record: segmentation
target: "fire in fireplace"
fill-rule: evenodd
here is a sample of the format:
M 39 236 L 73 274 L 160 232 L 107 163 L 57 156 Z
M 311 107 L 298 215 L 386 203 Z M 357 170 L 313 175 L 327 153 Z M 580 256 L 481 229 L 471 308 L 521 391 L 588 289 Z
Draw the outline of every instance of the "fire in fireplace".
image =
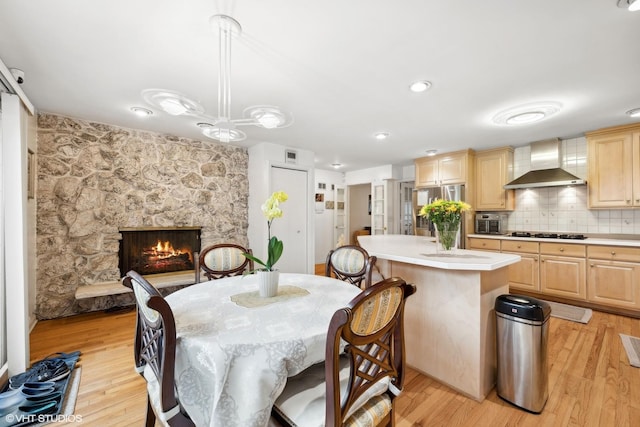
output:
M 187 270 L 193 270 L 195 265 L 194 252 L 200 252 L 200 227 L 182 227 L 180 228 L 143 228 L 121 229 L 122 238 L 120 242 L 119 265 L 121 276 L 125 275 L 130 269 L 142 274 L 150 274 L 172 272 Z

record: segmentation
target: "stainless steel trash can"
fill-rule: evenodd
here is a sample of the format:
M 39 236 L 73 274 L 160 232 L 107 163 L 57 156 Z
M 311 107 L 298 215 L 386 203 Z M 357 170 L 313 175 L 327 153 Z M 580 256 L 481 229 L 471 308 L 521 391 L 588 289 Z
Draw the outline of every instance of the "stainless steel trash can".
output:
M 548 373 L 547 360 L 548 320 L 552 309 L 546 302 L 526 296 L 505 294 L 496 298 L 495 305 L 496 320 L 497 368 L 497 394 L 503 399 L 530 412 L 540 413 L 545 405 L 548 395 Z

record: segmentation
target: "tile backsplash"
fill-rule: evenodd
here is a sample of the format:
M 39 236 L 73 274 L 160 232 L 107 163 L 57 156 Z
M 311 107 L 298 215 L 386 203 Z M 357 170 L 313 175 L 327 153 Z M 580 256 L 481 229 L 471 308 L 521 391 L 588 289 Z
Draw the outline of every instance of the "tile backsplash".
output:
M 588 209 L 587 185 L 571 187 L 553 187 L 516 190 L 516 209 L 508 215 L 508 231 L 529 231 L 570 232 L 588 234 L 640 234 L 640 210 L 622 209 Z M 580 137 L 561 141 L 562 167 L 580 178 L 587 179 L 587 145 L 586 138 Z M 514 178 L 519 176 L 530 170 L 530 146 L 525 146 L 514 149 Z

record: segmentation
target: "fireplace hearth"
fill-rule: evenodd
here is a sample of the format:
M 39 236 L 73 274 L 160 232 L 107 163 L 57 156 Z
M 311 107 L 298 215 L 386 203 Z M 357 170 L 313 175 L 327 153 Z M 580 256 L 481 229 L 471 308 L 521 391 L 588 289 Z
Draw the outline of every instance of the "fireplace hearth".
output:
M 119 259 L 119 266 L 121 278 L 129 271 L 133 270 L 141 274 L 152 274 L 174 272 L 195 269 L 194 253 L 200 252 L 200 227 L 177 227 L 175 228 L 131 228 L 121 229 L 122 238 L 120 242 Z

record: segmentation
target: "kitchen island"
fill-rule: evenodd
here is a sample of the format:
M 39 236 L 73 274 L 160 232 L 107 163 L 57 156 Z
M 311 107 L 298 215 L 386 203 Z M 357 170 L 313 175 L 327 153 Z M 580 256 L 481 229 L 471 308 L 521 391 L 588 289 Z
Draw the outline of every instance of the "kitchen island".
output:
M 508 293 L 507 266 L 521 260 L 518 255 L 460 249 L 449 255 L 437 253 L 435 243 L 432 238 L 417 236 L 395 235 L 378 235 L 374 236 L 361 236 L 357 239 L 362 247 L 378 258 L 377 264 L 383 277 L 398 276 L 415 285 L 418 291 L 407 300 L 405 311 L 405 337 L 406 361 L 408 365 L 478 401 L 482 401 L 496 384 L 496 363 L 494 303 L 497 296 Z

